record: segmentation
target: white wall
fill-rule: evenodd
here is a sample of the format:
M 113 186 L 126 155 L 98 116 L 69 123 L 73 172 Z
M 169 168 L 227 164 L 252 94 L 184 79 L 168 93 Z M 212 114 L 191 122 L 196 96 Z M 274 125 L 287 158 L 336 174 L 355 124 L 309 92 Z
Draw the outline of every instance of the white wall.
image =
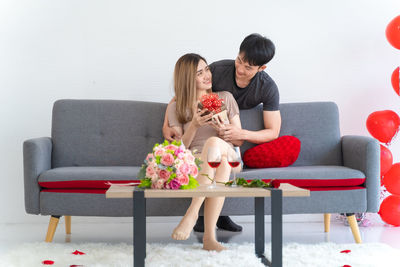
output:
M 49 136 L 52 103 L 59 98 L 128 99 L 168 102 L 172 95 L 171 82 L 173 67 L 178 57 L 187 52 L 198 52 L 211 62 L 220 59 L 235 58 L 240 43 L 247 34 L 258 32 L 271 38 L 277 46 L 276 56 L 266 69 L 279 85 L 282 102 L 295 102 L 327 100 L 336 102 L 340 109 L 342 134 L 355 134 L 368 135 L 365 126 L 365 120 L 370 113 L 377 110 L 392 109 L 397 112 L 400 103 L 390 84 L 391 73 L 400 63 L 400 52 L 387 43 L 384 33 L 386 26 L 392 18 L 400 14 L 399 0 L 365 1 L 320 1 L 316 0 L 294 1 L 177 1 L 94 1 L 50 0 L 24 1 L 2 0 L 0 4 L 0 86 L 1 92 L 0 113 L 0 138 L 1 150 L 0 157 L 1 185 L 0 198 L 1 222 L 33 222 L 45 220 L 41 217 L 25 215 L 23 197 L 22 141 L 29 138 Z M 395 160 L 399 161 L 400 144 L 395 142 L 391 147 Z

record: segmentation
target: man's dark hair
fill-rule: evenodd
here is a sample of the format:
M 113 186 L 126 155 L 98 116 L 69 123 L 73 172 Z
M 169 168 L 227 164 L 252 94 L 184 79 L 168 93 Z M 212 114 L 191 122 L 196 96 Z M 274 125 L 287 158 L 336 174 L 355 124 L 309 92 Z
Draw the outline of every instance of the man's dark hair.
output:
M 251 65 L 256 66 L 261 66 L 268 63 L 273 57 L 275 53 L 275 46 L 272 41 L 265 37 L 259 34 L 255 33 L 246 37 L 242 42 L 240 46 L 240 52 L 238 53 L 243 53 L 244 57 L 242 58 L 246 61 Z

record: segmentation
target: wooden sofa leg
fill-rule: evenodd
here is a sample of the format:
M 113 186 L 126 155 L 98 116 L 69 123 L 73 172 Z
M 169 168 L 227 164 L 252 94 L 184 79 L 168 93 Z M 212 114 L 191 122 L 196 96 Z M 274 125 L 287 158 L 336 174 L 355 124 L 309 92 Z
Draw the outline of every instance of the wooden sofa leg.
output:
M 351 228 L 352 233 L 356 243 L 362 243 L 360 234 L 358 225 L 356 219 L 355 215 L 353 214 L 348 214 L 350 213 L 346 214 L 347 218 L 348 221 Z
M 53 214 L 50 218 L 50 220 L 46 237 L 45 242 L 52 242 L 54 236 L 59 220 L 61 216 L 53 216 Z
M 71 216 L 64 216 L 65 222 L 65 226 L 66 234 L 71 234 Z
M 325 213 L 324 216 L 324 228 L 325 232 L 329 232 L 330 230 L 330 222 L 331 214 L 329 213 Z

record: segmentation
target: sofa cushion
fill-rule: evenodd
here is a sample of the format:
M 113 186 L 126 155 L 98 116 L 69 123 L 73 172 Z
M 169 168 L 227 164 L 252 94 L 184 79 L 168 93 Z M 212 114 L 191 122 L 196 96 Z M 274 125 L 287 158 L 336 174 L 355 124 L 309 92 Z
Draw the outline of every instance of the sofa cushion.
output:
M 341 166 L 290 166 L 292 167 L 276 168 L 250 169 L 244 169 L 241 173 L 237 174 L 237 177 L 242 177 L 246 179 L 277 179 L 282 183 L 289 183 L 295 186 L 304 187 L 329 187 L 352 186 L 357 186 L 362 185 L 365 181 L 365 175 L 361 171 Z
M 138 182 L 137 175 L 140 171 L 140 167 L 112 166 L 105 167 L 62 167 L 49 170 L 43 173 L 39 177 L 39 186 L 46 188 L 74 188 L 105 189 L 109 187 L 109 182 L 114 183 L 125 183 Z
M 294 162 L 293 166 L 342 165 L 341 137 L 339 123 L 339 111 L 337 105 L 332 102 L 310 102 L 306 103 L 284 103 L 280 104 L 280 110 L 282 121 L 280 132 L 280 136 L 288 135 L 297 137 L 301 142 L 301 150 L 297 160 Z M 246 110 L 240 110 L 240 117 L 243 129 L 255 131 L 264 129 L 262 104 L 255 108 Z M 242 155 L 250 148 L 256 145 L 247 141 L 241 147 Z
M 292 165 L 297 159 L 300 152 L 301 143 L 299 139 L 293 136 L 282 136 L 269 142 L 258 145 L 249 149 L 244 153 L 243 157 L 243 161 L 245 165 L 251 168 L 258 168 L 281 167 L 286 167 Z
M 365 175 L 360 171 L 345 167 L 337 166 L 301 166 L 297 167 L 274 168 L 256 169 L 245 169 L 236 176 L 248 179 L 277 179 L 281 182 L 285 182 L 302 187 L 323 187 L 358 186 L 363 184 L 365 180 Z M 115 183 L 123 183 L 138 182 L 137 175 L 141 167 L 129 167 L 111 166 L 109 167 L 64 167 L 52 169 L 42 173 L 39 177 L 39 185 L 44 188 L 53 189 L 106 189 L 110 186 L 108 182 Z

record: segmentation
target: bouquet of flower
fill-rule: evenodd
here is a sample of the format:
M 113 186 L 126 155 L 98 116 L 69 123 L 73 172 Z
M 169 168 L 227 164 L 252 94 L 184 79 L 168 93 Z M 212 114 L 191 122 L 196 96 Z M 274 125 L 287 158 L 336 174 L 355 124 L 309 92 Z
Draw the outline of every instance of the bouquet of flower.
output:
M 155 144 L 152 153 L 148 154 L 140 171 L 138 177 L 141 181 L 139 187 L 145 188 L 162 189 L 191 189 L 195 188 L 199 185 L 196 178 L 200 169 L 201 160 L 194 157 L 191 151 L 185 148 L 181 141 L 174 141 L 170 143 L 166 140 L 161 144 Z
M 228 119 L 226 107 L 224 102 L 223 99 L 219 98 L 218 94 L 212 93 L 211 94 L 207 94 L 202 96 L 198 106 L 199 110 L 204 108 L 208 110 L 209 111 L 205 114 L 211 113 L 215 114 L 213 117 L 214 120 L 216 116 L 220 116 L 224 124 L 229 124 L 229 119 Z

